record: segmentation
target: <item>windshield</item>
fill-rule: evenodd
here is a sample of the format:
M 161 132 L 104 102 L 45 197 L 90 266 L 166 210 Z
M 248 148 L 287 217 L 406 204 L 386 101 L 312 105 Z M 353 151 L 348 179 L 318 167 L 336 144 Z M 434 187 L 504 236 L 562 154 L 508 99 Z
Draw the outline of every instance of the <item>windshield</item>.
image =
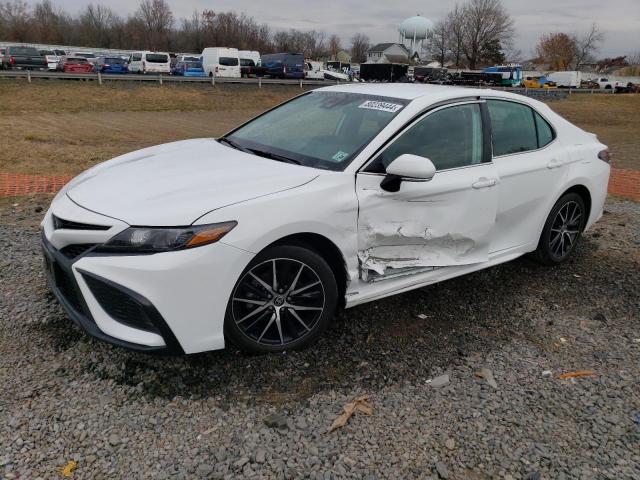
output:
M 203 68 L 201 62 L 197 61 L 199 62 L 185 62 L 186 68 L 189 69 L 193 69 L 202 70 Z
M 123 64 L 125 63 L 123 59 L 116 57 L 108 57 L 104 58 L 104 63 L 111 64 Z
M 275 108 L 232 132 L 227 138 L 240 147 L 245 149 L 254 150 L 258 153 L 275 155 L 308 166 L 338 171 L 342 171 L 353 159 L 407 104 L 406 100 L 342 92 L 325 92 L 308 93 Z

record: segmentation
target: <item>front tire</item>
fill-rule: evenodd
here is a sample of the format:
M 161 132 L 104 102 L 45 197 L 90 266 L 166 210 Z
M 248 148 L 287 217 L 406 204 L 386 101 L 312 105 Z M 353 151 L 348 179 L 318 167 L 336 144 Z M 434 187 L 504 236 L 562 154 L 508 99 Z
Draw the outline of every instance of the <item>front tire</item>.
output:
M 533 254 L 534 259 L 544 265 L 557 265 L 567 260 L 576 247 L 587 220 L 584 201 L 581 196 L 575 193 L 569 193 L 562 196 L 553 207 L 546 221 L 536 250 Z
M 234 288 L 228 304 L 225 320 L 225 338 L 243 351 L 251 353 L 266 353 L 305 348 L 318 340 L 335 314 L 338 297 L 338 288 L 332 269 L 324 259 L 314 251 L 298 246 L 281 245 L 269 248 L 257 255 L 244 270 Z

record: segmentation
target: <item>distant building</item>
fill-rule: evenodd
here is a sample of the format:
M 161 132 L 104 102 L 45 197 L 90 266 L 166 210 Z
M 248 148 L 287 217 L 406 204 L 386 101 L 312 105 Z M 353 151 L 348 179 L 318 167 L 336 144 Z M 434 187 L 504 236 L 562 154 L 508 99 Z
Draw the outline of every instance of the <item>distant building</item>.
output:
M 390 63 L 409 64 L 410 51 L 405 46 L 399 43 L 380 43 L 370 48 L 367 53 L 367 63 Z

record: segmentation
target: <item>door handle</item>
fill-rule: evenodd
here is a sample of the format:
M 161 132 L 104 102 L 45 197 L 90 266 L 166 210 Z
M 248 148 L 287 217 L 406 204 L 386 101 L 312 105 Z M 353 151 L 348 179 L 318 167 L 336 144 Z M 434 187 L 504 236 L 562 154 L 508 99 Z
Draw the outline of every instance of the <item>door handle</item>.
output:
M 560 160 L 556 159 L 553 159 L 548 162 L 547 167 L 548 168 L 550 169 L 559 168 L 563 166 L 563 164 Z
M 494 177 L 490 179 L 485 177 L 482 177 L 472 184 L 473 189 L 479 189 L 491 187 L 495 185 L 496 185 L 497 181 Z

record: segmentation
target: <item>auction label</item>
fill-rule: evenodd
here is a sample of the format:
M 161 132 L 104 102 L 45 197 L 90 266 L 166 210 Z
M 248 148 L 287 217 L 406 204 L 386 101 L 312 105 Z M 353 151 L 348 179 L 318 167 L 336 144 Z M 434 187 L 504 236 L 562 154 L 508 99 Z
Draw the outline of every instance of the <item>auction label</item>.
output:
M 359 108 L 375 110 L 383 111 L 391 113 L 395 113 L 403 107 L 401 104 L 379 101 L 370 100 L 366 101 L 359 106 Z

